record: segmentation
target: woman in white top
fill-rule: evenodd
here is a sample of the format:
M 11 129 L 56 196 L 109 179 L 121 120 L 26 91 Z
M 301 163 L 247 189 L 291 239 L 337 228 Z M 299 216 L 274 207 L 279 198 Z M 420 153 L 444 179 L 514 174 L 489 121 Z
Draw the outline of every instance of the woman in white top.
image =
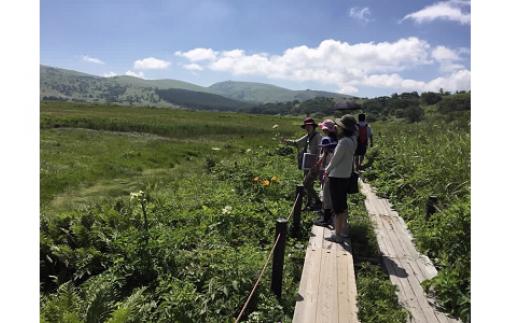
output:
M 347 115 L 335 120 L 336 124 L 336 131 L 339 140 L 329 164 L 325 169 L 325 173 L 329 180 L 333 209 L 336 217 L 335 224 L 335 229 L 336 235 L 332 238 L 336 241 L 340 241 L 345 235 L 346 219 L 348 214 L 347 197 L 347 183 L 353 170 L 354 154 L 357 146 L 356 129 L 356 119 L 351 115 Z

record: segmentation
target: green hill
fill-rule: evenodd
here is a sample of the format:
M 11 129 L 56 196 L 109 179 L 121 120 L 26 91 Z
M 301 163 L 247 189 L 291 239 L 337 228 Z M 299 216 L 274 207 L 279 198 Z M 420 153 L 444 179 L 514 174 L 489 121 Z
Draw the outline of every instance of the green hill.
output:
M 248 104 L 210 93 L 207 88 L 186 82 L 174 80 L 146 80 L 129 76 L 101 77 L 64 69 L 40 65 L 40 98 L 44 100 L 66 100 L 144 106 L 182 107 L 197 109 L 220 110 L 234 110 Z
M 171 89 L 157 89 L 156 92 L 161 99 L 172 104 L 194 109 L 213 110 L 227 111 L 234 110 L 238 110 L 242 108 L 247 108 L 250 104 L 248 103 L 231 99 L 215 94 L 191 91 L 182 89 Z
M 244 82 L 226 81 L 213 84 L 209 87 L 214 93 L 234 99 L 259 103 L 268 103 L 294 101 L 294 100 L 303 101 L 319 97 L 328 97 L 336 99 L 344 99 L 353 98 L 350 96 L 330 92 L 310 90 L 298 91 L 292 90 L 268 84 L 251 82 Z
M 183 81 L 167 79 L 155 80 L 148 80 L 130 76 L 102 77 L 70 70 L 40 65 L 40 99 L 47 100 L 81 101 L 96 103 L 107 103 L 140 106 L 181 107 L 196 109 L 221 110 L 231 110 L 248 109 L 254 104 L 298 101 L 302 102 L 320 97 L 331 98 L 337 101 L 345 100 L 353 97 L 334 93 L 314 90 L 296 91 L 264 83 L 226 81 L 213 84 L 209 87 L 205 87 Z
M 183 81 L 167 79 L 155 80 L 147 80 L 131 76 L 125 76 L 116 76 L 109 78 L 120 84 L 130 85 L 142 87 L 151 87 L 161 89 L 180 89 L 194 91 L 199 92 L 212 93 L 208 88 Z

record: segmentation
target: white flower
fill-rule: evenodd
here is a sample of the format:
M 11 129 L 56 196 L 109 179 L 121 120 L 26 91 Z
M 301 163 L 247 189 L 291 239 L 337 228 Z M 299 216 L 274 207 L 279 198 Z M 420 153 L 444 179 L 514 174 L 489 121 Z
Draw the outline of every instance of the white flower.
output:
M 230 214 L 232 210 L 232 207 L 228 205 L 226 206 L 222 209 L 222 213 L 223 215 L 228 214 Z
M 276 124 L 271 127 L 274 129 L 275 129 L 279 127 L 279 126 L 280 125 Z
M 222 149 L 217 147 L 212 147 L 211 149 L 215 151 L 219 151 Z
M 140 198 L 144 196 L 144 192 L 141 190 L 138 192 L 131 192 L 130 194 L 130 198 L 132 199 L 136 198 Z

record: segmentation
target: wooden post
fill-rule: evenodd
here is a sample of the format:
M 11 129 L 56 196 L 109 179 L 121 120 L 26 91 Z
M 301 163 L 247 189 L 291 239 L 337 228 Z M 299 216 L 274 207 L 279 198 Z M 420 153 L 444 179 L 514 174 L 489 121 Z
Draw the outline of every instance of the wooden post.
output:
M 428 220 L 429 220 L 432 214 L 436 212 L 436 206 L 438 202 L 438 197 L 436 196 L 429 196 L 426 204 L 425 213 L 425 219 Z
M 285 244 L 287 229 L 287 219 L 283 218 L 278 218 L 276 224 L 275 242 L 279 234 L 280 236 L 277 244 L 275 247 L 273 257 L 272 268 L 271 289 L 280 301 L 281 298 L 282 286 L 283 269 L 284 257 Z
M 292 219 L 291 234 L 294 237 L 299 236 L 301 232 L 301 213 L 304 191 L 304 186 L 299 184 L 296 188 L 296 194 L 294 206 Z

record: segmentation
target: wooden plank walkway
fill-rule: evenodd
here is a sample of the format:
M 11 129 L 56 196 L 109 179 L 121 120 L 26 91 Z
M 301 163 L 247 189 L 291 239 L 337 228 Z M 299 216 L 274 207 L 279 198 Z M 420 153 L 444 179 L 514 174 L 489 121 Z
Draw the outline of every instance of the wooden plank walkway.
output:
M 355 280 L 355 276 L 351 248 L 347 243 L 339 244 L 325 240 L 333 234 L 331 229 L 313 225 L 308 245 L 293 318 L 294 323 L 309 323 L 313 322 L 326 323 L 332 322 L 337 323 L 358 323 L 357 314 L 356 298 L 357 294 Z
M 378 243 L 383 259 L 383 263 L 389 274 L 392 283 L 398 287 L 398 298 L 400 302 L 410 313 L 409 322 L 432 323 L 445 323 L 460 322 L 435 309 L 433 305 L 433 300 L 427 297 L 420 283 L 437 275 L 437 271 L 428 257 L 418 253 L 413 243 L 413 239 L 402 218 L 393 209 L 388 200 L 377 197 L 370 185 L 360 181 L 362 193 L 366 196 L 365 205 L 371 219 L 374 224 Z

